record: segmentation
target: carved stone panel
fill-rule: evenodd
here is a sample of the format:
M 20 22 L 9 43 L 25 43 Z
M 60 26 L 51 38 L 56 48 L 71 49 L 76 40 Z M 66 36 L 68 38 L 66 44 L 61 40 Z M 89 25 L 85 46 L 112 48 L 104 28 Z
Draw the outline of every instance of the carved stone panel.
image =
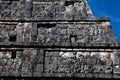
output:
M 71 72 L 78 73 L 100 73 L 98 74 L 103 73 L 107 73 L 105 74 L 109 73 L 109 74 L 113 72 L 113 60 L 111 58 L 111 54 L 113 53 L 107 52 L 93 52 L 95 51 L 90 52 L 74 51 L 47 51 L 45 52 L 45 56 L 44 60 L 45 60 L 44 64 L 45 68 L 44 66 L 44 72 L 47 73 L 55 73 L 53 72 L 60 73 L 73 73 Z

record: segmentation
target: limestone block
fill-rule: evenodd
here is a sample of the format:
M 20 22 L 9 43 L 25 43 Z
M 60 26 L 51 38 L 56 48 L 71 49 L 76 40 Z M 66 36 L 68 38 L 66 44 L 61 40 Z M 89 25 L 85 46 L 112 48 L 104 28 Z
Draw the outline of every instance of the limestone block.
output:
M 50 64 L 51 63 L 52 65 L 52 61 L 49 60 L 51 60 L 50 57 L 45 57 L 45 64 Z
M 93 52 L 92 51 L 91 56 L 95 58 L 99 58 L 100 57 L 100 53 L 98 52 Z
M 51 73 L 47 72 L 49 73 L 45 73 L 44 72 L 43 77 L 53 77 L 54 75 L 55 74 Z
M 65 20 L 72 20 L 73 18 L 73 13 L 66 13 L 65 16 Z
M 2 70 L 3 66 L 0 66 L 0 72 L 2 72 Z
M 50 57 L 50 63 L 54 64 L 58 64 L 58 62 L 57 57 Z
M 43 35 L 38 35 L 37 37 L 39 42 L 42 43 L 44 43 L 45 36 Z
M 24 25 L 22 23 L 18 23 L 18 25 L 17 25 L 15 30 L 17 33 L 17 42 L 23 42 L 23 32 L 24 28 L 22 26 Z
M 33 72 L 33 77 L 42 77 L 42 75 L 43 77 L 42 72 Z
M 76 54 L 76 58 L 83 58 L 84 56 L 84 52 L 77 52 Z
M 5 59 L 0 59 L 0 64 L 1 66 L 6 64 L 7 60 Z
M 105 76 L 105 74 L 103 73 L 97 74 L 98 76 L 98 78 L 104 78 Z
M 99 32 L 100 35 L 105 35 L 105 29 L 100 29 Z
M 112 73 L 113 69 L 112 66 L 108 66 L 108 64 L 105 68 L 105 73 Z
M 56 5 L 58 6 L 55 6 L 56 12 L 64 12 L 65 11 L 65 7 L 60 5 Z
M 99 36 L 93 36 L 93 42 L 100 42 L 100 40 L 101 40 Z M 103 37 L 103 39 L 104 39 L 104 38 Z
M 120 78 L 120 75 L 116 74 L 113 74 L 113 78 L 117 78 L 116 79 Z
M 92 65 L 96 65 L 97 63 L 95 62 L 97 62 L 96 58 L 92 57 L 91 62 Z
M 82 15 L 81 13 L 75 13 L 73 14 L 74 16 L 74 20 L 78 20 L 81 19 Z
M 53 35 L 57 35 L 58 34 L 57 30 L 61 28 L 58 28 L 57 24 L 56 27 L 52 27 L 51 30 L 51 34 Z
M 22 56 L 22 51 L 17 51 L 16 54 L 16 58 L 21 58 Z
M 88 24 L 85 28 L 84 33 L 86 36 L 90 34 L 89 28 Z
M 88 78 L 93 78 L 93 74 L 91 73 L 87 73 L 86 76 Z
M 68 35 L 72 35 L 73 34 L 73 30 L 71 29 L 67 29 L 67 33 Z
M 43 12 L 45 9 L 45 5 L 41 4 L 33 4 L 33 14 L 35 14 L 37 12 Z
M 48 12 L 47 14 L 46 12 L 46 18 L 47 16 L 46 20 L 50 20 L 53 19 L 54 15 L 53 17 L 53 13 Z
M 5 41 L 5 37 L 2 35 L 0 35 L 0 42 L 1 42 Z
M 59 55 L 60 56 L 64 58 L 71 58 L 76 56 L 72 53 L 74 52 L 63 52 L 61 51 Z
M 62 64 L 58 66 L 58 71 L 60 72 L 64 72 L 68 73 L 72 72 L 71 69 L 72 71 L 71 66 L 72 65 L 62 65 Z
M 93 72 L 93 68 L 92 65 L 85 65 L 84 69 L 85 71 L 85 73 L 89 73 Z
M 31 23 L 32 28 L 31 29 L 31 33 L 32 37 L 37 35 L 38 34 L 38 30 L 37 23 Z
M 13 59 L 9 59 L 7 62 L 7 65 L 11 66 L 13 63 Z
M 13 35 L 14 33 L 14 31 L 16 27 L 16 24 L 8 24 L 10 25 L 6 24 L 5 27 L 3 24 L 5 31 L 13 31 Z
M 42 72 L 43 70 L 43 64 L 37 64 L 35 70 L 35 72 Z
M 81 58 L 78 60 L 81 65 L 86 64 L 87 64 L 87 60 L 84 56 L 83 58 Z
M 8 76 L 13 76 L 17 77 L 20 76 L 20 72 L 13 71 L 9 73 L 11 74 Z
M 37 55 L 37 57 L 36 62 L 39 63 L 43 63 L 43 55 Z
M 4 52 L 0 52 L 0 58 L 2 58 L 4 54 L 2 53 Z
M 26 50 L 23 52 L 23 56 L 22 59 L 24 62 L 28 62 L 29 60 L 29 52 L 30 51 Z
M 106 64 L 107 66 L 112 65 L 113 61 L 110 59 L 106 59 Z
M 9 70 L 10 66 L 3 66 L 3 67 L 2 71 L 5 72 L 7 72 Z
M 11 12 L 11 19 L 13 19 L 17 20 L 19 15 L 18 9 L 13 9 Z
M 65 20 L 65 13 L 63 12 L 55 12 L 57 13 L 53 13 L 53 20 Z
M 63 46 L 70 46 L 71 45 L 69 40 L 68 42 L 66 41 L 67 42 L 61 41 L 60 40 L 60 45 Z
M 62 65 L 58 65 L 58 72 L 63 73 L 65 72 L 64 67 L 64 65 L 60 64 Z
M 59 29 L 57 33 L 61 35 L 66 35 L 67 34 L 67 30 L 65 29 L 60 29 L 60 31 Z
M 104 73 L 105 71 L 105 66 L 99 65 L 94 65 L 93 67 L 94 73 Z
M 71 30 L 73 31 L 73 35 L 79 35 L 83 36 L 83 30 L 81 30 L 78 28 Z M 77 26 L 73 25 L 76 27 L 79 27 Z
M 45 41 L 46 45 L 54 45 L 56 43 L 54 42 L 58 42 L 56 40 L 56 36 L 48 35 L 45 37 Z
M 28 71 L 29 72 L 23 72 L 25 71 L 21 72 L 21 77 L 28 77 L 32 76 L 32 73 Z
M 91 58 L 87 58 L 86 61 L 89 66 L 91 63 Z
M 65 77 L 66 74 L 64 73 L 54 73 L 53 76 L 56 77 Z
M 0 72 L 0 76 L 3 76 L 8 77 L 10 73 L 11 72 Z
M 81 71 L 81 65 L 77 64 L 75 65 L 74 66 L 74 73 L 80 73 Z
M 5 20 L 5 18 L 10 20 L 11 19 L 16 19 L 17 15 L 16 13 L 18 10 L 17 11 L 18 6 L 17 5 L 18 3 L 17 2 L 13 2 L 7 1 L 8 2 L 4 2 L 1 4 L 2 12 L 1 10 L 2 16 L 0 17 L 4 17 Z M 14 15 L 14 16 L 13 17 L 13 15 Z
M 49 5 L 47 5 L 45 9 L 46 12 L 56 12 L 56 6 L 55 6 L 51 4 Z M 47 8 L 47 6 L 48 6 L 48 7 Z
M 16 63 L 16 66 L 14 70 L 15 71 L 20 71 L 20 69 L 21 65 L 17 65 Z
M 24 14 L 25 14 L 26 17 L 31 17 L 32 11 L 32 1 L 30 0 L 26 1 L 28 0 L 26 0 L 25 3 L 26 4 L 25 9 L 26 10 Z
M 10 66 L 10 69 L 12 72 L 15 68 L 16 70 L 16 64 L 14 63 Z
M 73 77 L 75 75 L 72 73 L 68 73 L 64 76 L 67 77 Z
M 55 51 L 54 52 L 48 51 L 46 51 L 45 54 L 46 57 L 49 57 L 47 56 L 52 57 L 58 57 L 59 52 Z
M 110 44 L 111 43 L 110 38 L 111 37 L 106 35 L 105 40 L 105 42 Z
M 23 42 L 30 42 L 30 35 L 28 34 L 24 35 L 23 36 Z
M 85 73 L 75 73 L 74 76 L 77 77 L 85 78 L 86 77 Z
M 6 52 L 6 58 L 9 59 L 11 58 L 11 52 Z
M 100 36 L 99 39 L 100 37 L 100 42 L 103 43 L 108 43 L 106 42 L 105 41 L 105 36 Z
M 113 73 L 120 74 L 120 66 L 119 65 L 115 65 L 113 68 Z
M 46 20 L 47 13 L 43 12 L 39 12 L 41 13 L 35 13 L 38 15 L 35 15 L 35 18 L 34 16 L 35 20 Z
M 30 52 L 30 62 L 34 63 L 36 60 L 37 50 L 35 49 L 31 49 Z
M 112 74 L 104 74 L 106 75 L 103 77 L 107 78 L 111 78 L 109 79 L 113 78 L 113 75 Z
M 52 73 L 53 71 L 54 65 L 52 64 L 45 64 L 44 71 L 46 73 Z
M 28 72 L 29 68 L 29 64 L 23 63 L 22 66 L 21 71 L 24 72 Z
M 58 65 L 57 64 L 53 64 L 54 66 L 52 70 L 54 74 L 55 73 L 59 72 L 58 69 Z
M 17 65 L 21 65 L 22 61 L 21 59 L 14 59 L 14 63 Z
M 69 43 L 70 42 L 69 37 L 70 36 L 62 36 L 60 40 L 62 42 Z

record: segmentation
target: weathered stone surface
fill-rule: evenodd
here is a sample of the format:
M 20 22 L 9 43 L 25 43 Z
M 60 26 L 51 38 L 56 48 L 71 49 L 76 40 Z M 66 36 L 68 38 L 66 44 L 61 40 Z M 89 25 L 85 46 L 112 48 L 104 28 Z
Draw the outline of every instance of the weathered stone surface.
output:
M 2 0 L 0 3 L 0 76 L 5 77 L 5 76 L 24 77 L 69 77 L 92 78 L 120 78 L 120 57 L 119 53 L 120 53 L 118 42 L 111 28 L 110 22 L 109 18 L 98 18 L 94 17 L 92 12 L 87 3 L 87 0 Z

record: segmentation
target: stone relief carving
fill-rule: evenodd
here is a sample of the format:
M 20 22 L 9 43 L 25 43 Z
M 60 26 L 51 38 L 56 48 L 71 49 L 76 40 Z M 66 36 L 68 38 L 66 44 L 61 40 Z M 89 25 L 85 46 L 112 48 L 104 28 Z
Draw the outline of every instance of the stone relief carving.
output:
M 85 9 L 85 5 L 83 1 L 81 2 L 76 2 L 67 6 L 66 7 L 66 12 L 75 12 L 81 14 L 81 16 L 85 16 L 85 12 L 86 14 Z
M 45 62 L 45 66 L 47 67 L 51 67 L 48 64 L 48 63 L 53 66 L 48 70 L 48 68 L 46 72 L 52 72 L 52 71 L 54 68 L 53 64 L 54 65 L 59 68 L 55 70 L 58 72 L 67 72 L 71 73 L 69 72 L 82 73 L 111 73 L 113 70 L 112 66 L 113 62 L 113 61 L 110 56 L 110 54 L 113 54 L 109 52 L 67 52 L 59 51 L 61 52 L 47 52 L 48 55 L 48 53 L 51 54 L 51 56 L 47 55 L 45 59 L 46 59 L 46 61 L 47 61 L 48 57 L 50 60 L 51 61 L 47 62 Z M 52 53 L 54 53 L 54 54 L 56 53 L 56 55 L 55 57 L 54 55 L 52 56 Z M 58 62 L 55 62 L 56 61 Z
M 109 20 L 108 18 L 100 18 L 90 17 L 94 15 L 90 11 L 90 9 L 87 4 L 84 0 L 2 0 L 0 3 L 0 45 L 1 45 L 0 52 L 0 76 L 5 76 L 28 77 L 77 77 L 98 78 L 104 78 L 105 76 L 110 77 L 119 77 L 120 71 L 120 61 L 119 56 L 114 58 L 115 54 L 120 52 L 118 49 L 103 49 L 104 47 L 109 48 L 107 43 L 114 44 L 109 47 L 118 46 L 117 41 L 110 27 Z M 99 50 L 98 45 L 103 50 Z

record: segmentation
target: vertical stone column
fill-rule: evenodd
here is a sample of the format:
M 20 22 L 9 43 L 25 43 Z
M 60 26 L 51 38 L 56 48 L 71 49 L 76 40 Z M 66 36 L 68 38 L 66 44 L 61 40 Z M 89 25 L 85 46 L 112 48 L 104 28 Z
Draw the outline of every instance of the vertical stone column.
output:
M 19 20 L 24 20 L 24 13 L 25 9 L 24 11 L 25 7 L 25 1 L 27 0 L 19 0 L 19 5 L 18 3 L 19 8 L 18 6 L 19 14 Z
M 24 26 L 23 28 L 24 24 L 22 23 L 18 23 L 18 25 L 17 25 L 15 30 L 17 34 L 17 42 L 19 42 L 19 44 L 23 44 L 21 43 L 25 40 L 23 40 L 23 36 Z
M 25 19 L 30 19 L 32 16 L 32 9 L 33 5 L 32 7 L 33 1 L 31 0 L 25 0 L 25 9 L 24 16 L 25 14 Z

